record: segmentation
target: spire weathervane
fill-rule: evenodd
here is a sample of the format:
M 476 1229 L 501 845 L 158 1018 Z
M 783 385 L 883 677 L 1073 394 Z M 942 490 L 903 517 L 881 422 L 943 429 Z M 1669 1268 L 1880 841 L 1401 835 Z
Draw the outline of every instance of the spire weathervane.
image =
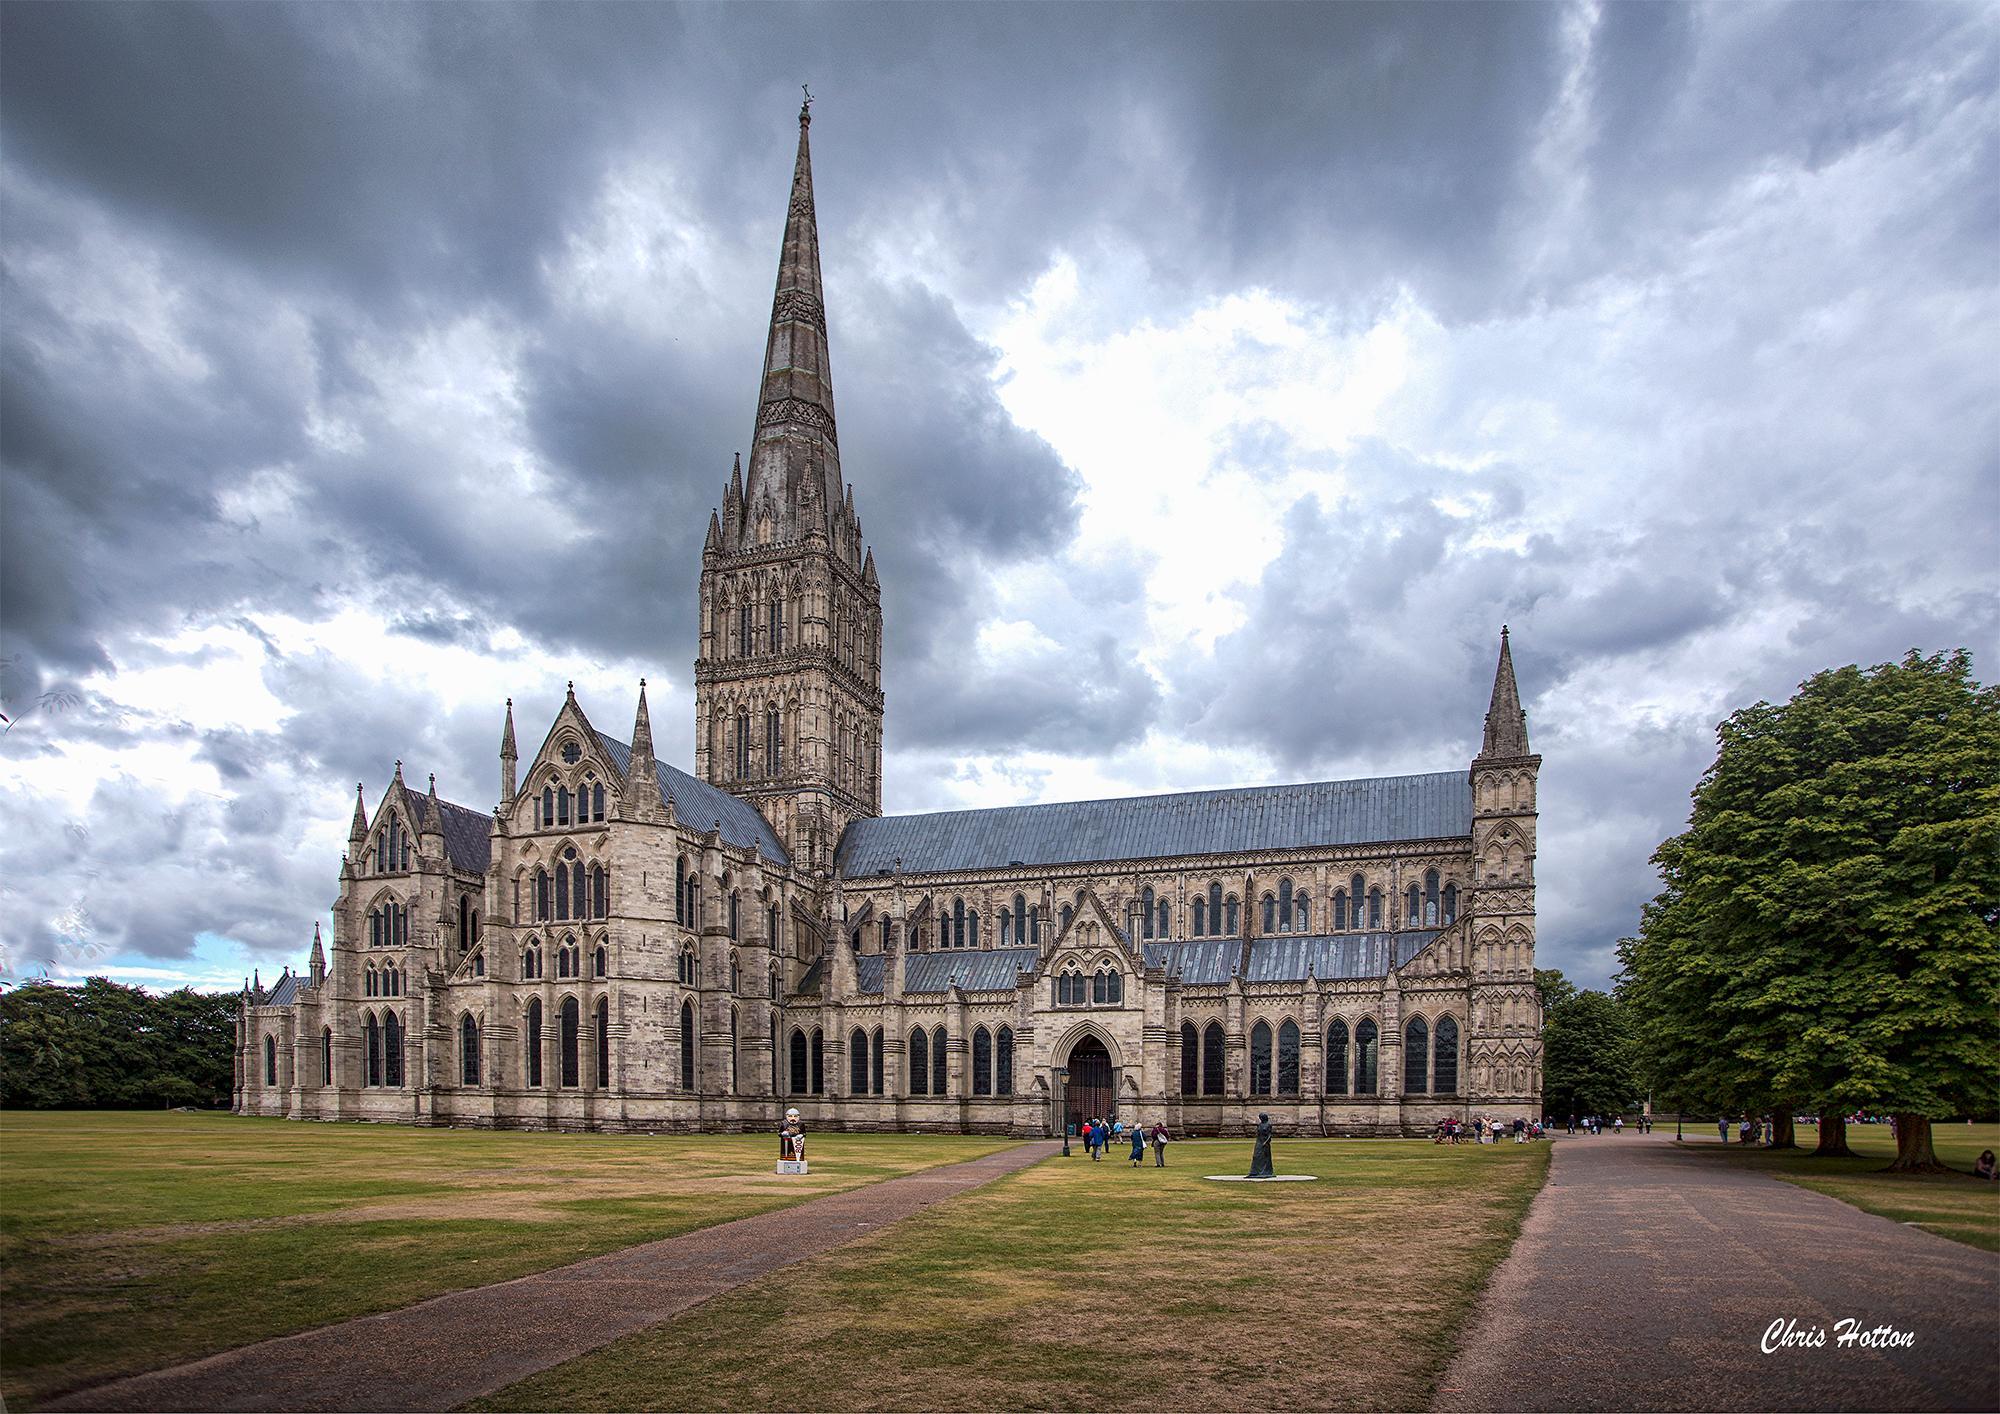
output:
M 800 119 L 802 123 L 810 123 L 810 109 L 814 100 L 810 93 L 808 84 L 801 84 L 802 92 L 804 96 L 800 113 Z

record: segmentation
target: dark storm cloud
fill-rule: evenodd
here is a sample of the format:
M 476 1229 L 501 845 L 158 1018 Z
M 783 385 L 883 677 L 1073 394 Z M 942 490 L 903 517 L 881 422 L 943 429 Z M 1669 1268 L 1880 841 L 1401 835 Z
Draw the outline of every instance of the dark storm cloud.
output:
M 1994 93 L 1995 12 L 1952 6 L 1693 7 L 1626 3 L 1584 12 L 1540 6 L 0 6 L 0 467 L 0 697 L 26 723 L 4 749 L 33 766 L 60 740 L 113 752 L 190 742 L 234 795 L 176 805 L 144 777 L 109 777 L 75 816 L 33 791 L 15 801 L 9 909 L 54 948 L 56 918 L 87 893 L 94 935 L 176 957 L 204 930 L 296 954 L 333 882 L 283 849 L 358 778 L 374 801 L 395 757 L 471 806 L 491 804 L 497 708 L 441 712 L 425 686 L 266 646 L 265 684 L 290 715 L 263 731 L 118 715 L 75 684 L 149 663 L 148 638 L 262 612 L 317 618 L 357 603 L 418 642 L 483 653 L 508 629 L 560 658 L 657 662 L 685 690 L 701 533 L 751 421 L 800 79 L 820 93 L 814 157 L 845 468 L 883 576 L 891 750 L 1113 752 L 1158 729 L 1265 753 L 1286 770 L 1433 768 L 1470 747 L 1505 619 L 1533 710 L 1612 664 L 1642 673 L 1708 635 L 1739 635 L 1774 597 L 1808 609 L 1735 676 L 1747 702 L 1828 664 L 1997 637 L 1990 581 L 1995 482 L 1991 335 L 1978 329 L 2000 217 L 1995 124 L 1963 121 Z M 1051 567 L 1077 534 L 1078 478 L 1003 409 L 969 310 L 1009 303 L 1061 253 L 1084 267 L 1107 249 L 1137 257 L 1149 307 L 1084 303 L 1110 333 L 1253 285 L 1313 303 L 1332 326 L 1362 327 L 1406 292 L 1448 329 L 1562 309 L 1610 279 L 1645 287 L 1690 266 L 1724 272 L 1672 295 L 1681 328 L 1604 374 L 1605 426 L 1661 452 L 1649 466 L 1488 465 L 1477 476 L 1377 442 L 1343 457 L 1344 500 L 1294 505 L 1241 627 L 1155 682 L 1126 648 L 1146 635 L 1142 563 Z M 1643 854 L 1676 823 L 1711 724 L 1674 717 L 1651 742 L 1554 737 L 1547 787 L 1549 952 L 1595 967 L 1650 887 Z M 1763 185 L 1869 161 L 1884 164 L 1842 219 L 1745 257 L 1717 246 L 1716 222 Z M 1020 609 L 1049 639 L 989 661 L 973 651 L 994 593 L 1058 576 Z M 1273 425 L 1244 425 L 1217 459 L 1269 485 L 1311 463 Z M 662 178 L 660 232 L 597 231 L 607 194 L 637 172 Z M 1476 448 L 1502 369 L 1440 389 L 1434 415 Z M 560 683 L 523 685 L 517 713 L 525 753 L 561 699 Z M 612 255 L 642 244 L 641 274 L 563 273 L 591 239 Z M 1515 391 L 1572 417 L 1590 369 Z M 1562 857 L 1584 828 L 1618 845 L 1609 865 Z M 1617 488 L 1588 515 L 1557 514 L 1587 476 Z M 1957 121 L 1974 135 L 1947 159 L 1922 153 L 1929 136 Z M 624 701 L 596 704 L 611 732 L 630 728 Z M 229 849 L 213 879 L 184 858 Z

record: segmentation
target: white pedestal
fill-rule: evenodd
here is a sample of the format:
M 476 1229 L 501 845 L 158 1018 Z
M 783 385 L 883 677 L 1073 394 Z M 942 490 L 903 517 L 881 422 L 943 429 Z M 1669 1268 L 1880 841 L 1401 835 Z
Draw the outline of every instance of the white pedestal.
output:
M 780 1175 L 805 1175 L 809 1173 L 808 1161 L 800 1160 L 779 1160 L 776 1166 L 776 1172 Z

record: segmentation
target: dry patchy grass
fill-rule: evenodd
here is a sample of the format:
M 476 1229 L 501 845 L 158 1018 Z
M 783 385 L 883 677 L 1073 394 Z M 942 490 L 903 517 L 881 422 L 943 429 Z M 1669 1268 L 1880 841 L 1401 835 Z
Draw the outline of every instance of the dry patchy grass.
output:
M 0 1399 L 17 1410 L 62 1391 L 278 1335 L 536 1271 L 1003 1147 L 1005 1139 L 829 1135 L 816 1137 L 812 1176 L 780 1181 L 771 1174 L 776 1142 L 768 1135 L 661 1137 L 504 1133 L 296 1123 L 208 1114 L 9 1112 L 0 1120 Z
M 1480 1285 L 1509 1246 L 1547 1168 L 1547 1146 L 1438 1147 L 1422 1141 L 1279 1141 L 1279 1171 L 1317 1173 L 1319 1183 L 1262 1186 L 1204 1183 L 1202 1174 L 1240 1172 L 1248 1147 L 1240 1141 L 1173 1145 L 1168 1170 L 1055 1158 L 794 1268 L 770 1275 L 662 1325 L 525 1381 L 474 1407 L 485 1409 L 1029 1408 L 1085 1409 L 1124 1404 L 1181 1409 L 1421 1408 L 1427 1401 Z

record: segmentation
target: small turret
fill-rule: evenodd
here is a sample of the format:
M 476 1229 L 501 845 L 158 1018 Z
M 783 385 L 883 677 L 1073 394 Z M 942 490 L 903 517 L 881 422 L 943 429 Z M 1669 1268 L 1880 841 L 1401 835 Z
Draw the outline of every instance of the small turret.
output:
M 1483 744 L 1478 759 L 1520 759 L 1530 755 L 1524 711 L 1521 706 L 1511 655 L 1508 628 L 1503 624 L 1500 650 L 1488 713 L 1485 718 Z
M 315 921 L 314 936 L 309 963 L 309 971 L 312 985 L 315 989 L 322 984 L 325 976 L 326 968 L 325 956 L 322 944 L 320 925 Z
M 506 700 L 503 734 L 500 750 L 501 770 L 501 806 L 503 810 L 511 809 L 517 794 L 517 754 L 511 697 Z
M 628 772 L 622 794 L 623 814 L 628 818 L 658 822 L 665 819 L 664 804 L 659 786 L 645 681 L 642 677 L 631 742 Z
M 361 845 L 367 834 L 368 823 L 363 794 L 363 784 L 357 781 L 356 794 L 356 803 L 350 829 L 350 854 L 358 857 Z

